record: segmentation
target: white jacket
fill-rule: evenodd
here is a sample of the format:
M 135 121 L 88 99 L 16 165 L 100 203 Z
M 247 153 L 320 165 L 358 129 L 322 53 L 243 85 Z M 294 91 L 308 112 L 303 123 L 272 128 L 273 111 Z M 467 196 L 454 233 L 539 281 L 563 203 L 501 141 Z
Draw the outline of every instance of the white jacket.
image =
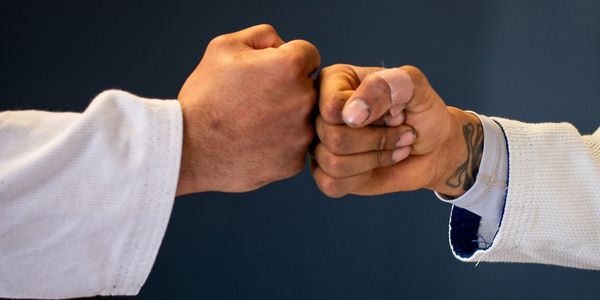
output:
M 499 118 L 493 118 L 504 130 L 508 146 L 508 190 L 501 225 L 491 247 L 485 250 L 477 250 L 472 255 L 456 256 L 462 260 L 471 262 L 478 261 L 539 263 L 586 269 L 600 269 L 600 128 L 592 135 L 582 135 L 569 123 L 559 123 L 530 124 Z M 457 210 L 456 206 L 453 210 L 452 221 L 460 221 L 450 230 L 452 236 L 454 230 L 462 231 L 469 221 L 461 222 L 454 214 Z

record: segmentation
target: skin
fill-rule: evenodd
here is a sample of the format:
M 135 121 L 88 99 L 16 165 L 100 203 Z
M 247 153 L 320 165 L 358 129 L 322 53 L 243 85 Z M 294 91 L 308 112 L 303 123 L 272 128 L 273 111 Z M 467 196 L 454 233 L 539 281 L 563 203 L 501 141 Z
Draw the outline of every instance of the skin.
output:
M 314 179 L 321 190 L 330 197 L 341 197 L 348 194 L 372 195 L 421 189 L 430 189 L 452 197 L 460 196 L 473 185 L 480 162 L 483 145 L 483 134 L 479 119 L 474 115 L 453 107 L 448 107 L 431 86 L 423 73 L 413 66 L 404 66 L 392 71 L 381 68 L 346 65 L 333 65 L 322 70 L 319 79 L 320 92 L 319 105 L 320 114 L 315 124 L 320 143 L 316 146 L 311 168 Z M 350 113 L 366 106 L 368 112 L 359 117 Z M 358 98 L 365 104 L 358 105 L 350 104 Z
M 179 183 L 177 189 L 177 195 L 208 191 L 243 192 L 256 189 L 271 182 L 294 176 L 304 168 L 306 151 L 313 138 L 314 130 L 310 115 L 317 97 L 310 74 L 320 66 L 319 51 L 309 42 L 296 40 L 285 43 L 270 25 L 259 25 L 241 31 L 217 37 L 210 42 L 200 63 L 185 82 L 178 96 L 182 109 L 184 122 L 183 145 Z

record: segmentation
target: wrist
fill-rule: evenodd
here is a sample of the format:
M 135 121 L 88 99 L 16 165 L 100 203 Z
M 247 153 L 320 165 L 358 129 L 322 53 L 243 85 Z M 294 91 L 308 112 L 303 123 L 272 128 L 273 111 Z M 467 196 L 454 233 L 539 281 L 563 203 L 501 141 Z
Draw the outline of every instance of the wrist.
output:
M 437 167 L 438 175 L 431 189 L 448 196 L 453 197 L 458 197 L 466 192 L 475 182 L 480 163 L 483 150 L 483 129 L 480 120 L 474 114 L 452 107 L 448 107 L 448 111 L 451 116 L 451 133 L 448 139 L 440 150 L 440 160 Z
M 196 182 L 197 182 L 193 171 L 190 154 L 189 147 L 190 146 L 186 145 L 190 141 L 186 141 L 185 134 L 184 132 L 184 138 L 182 147 L 181 162 L 179 175 L 177 187 L 176 192 L 176 196 L 180 196 L 188 194 L 196 193 L 201 191 L 197 186 Z
M 199 165 L 203 162 L 206 163 L 209 159 L 203 146 L 199 141 L 207 142 L 207 137 L 201 135 L 205 130 L 200 129 L 200 121 L 190 116 L 193 112 L 193 107 L 188 107 L 187 102 L 179 100 L 182 107 L 183 125 L 182 141 L 180 167 L 178 182 L 176 192 L 176 196 L 178 196 L 206 191 L 210 189 L 206 180 L 200 180 L 196 170 L 200 169 L 210 169 L 207 167 Z M 200 161 L 199 157 L 205 158 Z

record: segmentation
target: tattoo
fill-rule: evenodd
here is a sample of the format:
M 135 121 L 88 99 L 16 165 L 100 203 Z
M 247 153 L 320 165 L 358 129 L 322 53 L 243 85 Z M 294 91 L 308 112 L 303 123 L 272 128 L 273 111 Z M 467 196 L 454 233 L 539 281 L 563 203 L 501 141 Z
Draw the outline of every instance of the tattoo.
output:
M 474 126 L 471 122 L 463 126 L 463 133 L 467 149 L 467 157 L 464 163 L 459 166 L 451 177 L 446 182 L 447 185 L 453 188 L 457 188 L 461 186 L 466 191 L 474 185 L 483 151 L 483 128 L 481 124 L 477 124 Z

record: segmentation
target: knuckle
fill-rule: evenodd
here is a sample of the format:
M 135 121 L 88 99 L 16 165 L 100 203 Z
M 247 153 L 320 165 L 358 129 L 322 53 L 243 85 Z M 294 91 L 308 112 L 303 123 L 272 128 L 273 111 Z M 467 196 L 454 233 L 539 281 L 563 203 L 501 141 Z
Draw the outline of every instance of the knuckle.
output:
M 390 92 L 390 87 L 388 83 L 381 77 L 375 73 L 370 73 L 372 74 L 367 75 L 361 84 L 362 85 L 363 84 L 375 89 L 375 91 L 382 94 L 383 95 L 388 95 Z
M 339 73 L 347 73 L 347 71 L 352 69 L 350 65 L 344 64 L 336 64 L 332 65 L 326 66 L 321 69 L 320 70 L 318 74 L 317 79 L 319 85 L 323 84 L 327 78 L 330 78 L 334 76 Z
M 425 75 L 418 67 L 411 65 L 406 65 L 399 68 L 401 69 L 408 73 L 411 78 L 411 79 L 416 86 L 421 85 L 421 83 L 426 83 L 427 79 Z
M 337 180 L 328 176 L 325 176 L 318 181 L 318 184 L 322 192 L 326 195 L 331 198 L 338 198 L 342 196 L 343 195 L 341 189 L 340 185 Z
M 286 53 L 285 67 L 288 72 L 294 74 L 300 74 L 305 75 L 302 73 L 306 72 L 308 66 L 320 64 L 320 55 L 318 49 L 314 45 L 307 41 L 303 40 L 294 40 L 287 43 L 290 45 L 289 49 Z
M 323 67 L 320 71 L 318 75 L 318 79 L 320 83 L 324 78 L 329 77 L 331 73 L 335 71 L 336 65 L 331 65 L 329 66 Z
M 329 126 L 325 126 L 325 128 L 330 128 L 325 130 L 322 142 L 326 147 L 329 150 L 334 153 L 341 154 L 343 153 L 345 147 L 344 146 L 345 143 L 343 135 L 340 130 L 338 130 Z
M 315 45 L 310 42 L 306 40 L 298 39 L 296 39 L 289 42 L 287 42 L 293 44 L 294 48 L 299 49 L 303 49 L 305 50 L 301 52 L 309 52 L 318 53 L 318 50 Z
M 326 73 L 330 72 L 330 71 L 335 69 L 337 65 L 340 65 L 338 64 L 332 64 L 334 65 L 329 65 L 324 67 L 321 69 L 321 73 Z
M 294 77 L 295 77 L 303 71 L 304 67 L 306 64 L 306 58 L 302 55 L 301 54 L 296 52 L 291 52 L 293 53 L 288 54 L 284 63 L 284 69 L 286 73 Z
M 224 35 L 220 35 L 214 38 L 209 42 L 209 46 L 212 47 L 218 47 L 226 45 L 230 43 L 232 39 L 231 34 L 222 34 Z
M 341 112 L 344 105 L 345 100 L 344 96 L 341 92 L 337 92 L 330 96 L 330 99 L 319 99 L 322 104 L 320 107 L 320 113 L 324 120 L 329 123 L 337 123 L 341 118 Z
M 337 120 L 341 118 L 341 112 L 339 108 L 337 106 L 332 103 L 327 103 L 320 106 L 320 114 L 326 122 L 332 123 L 336 123 L 339 121 Z
M 412 73 L 416 75 L 424 76 L 423 72 L 417 67 L 413 65 L 405 65 L 400 68 L 404 69 L 406 71 L 410 71 Z
M 320 65 L 321 59 L 320 51 L 318 49 L 314 44 L 305 40 L 301 40 L 301 41 L 305 46 L 307 50 L 310 54 L 310 57 L 314 59 L 316 61 L 314 62 L 316 65 Z
M 312 43 L 306 40 L 298 40 L 303 43 L 309 50 L 314 52 L 317 53 L 319 52 L 317 47 Z
M 315 156 L 316 160 L 326 174 L 334 176 L 335 171 L 333 170 L 338 167 L 339 163 L 339 159 L 333 154 L 327 150 L 325 144 L 319 143 L 315 150 Z
M 371 82 L 380 78 L 377 74 L 373 73 L 370 73 L 366 75 L 362 81 L 363 83 L 370 82 Z
M 342 69 L 350 68 L 350 65 L 346 64 L 338 64 L 340 63 L 336 64 L 325 67 L 321 70 L 321 74 L 325 75 L 323 76 L 330 75 L 331 72 L 332 73 L 338 72 L 341 68 Z
M 342 160 L 339 156 L 333 155 L 329 155 L 328 159 L 326 161 L 324 166 L 324 170 L 330 175 L 334 177 L 343 177 L 345 174 L 345 165 L 343 159 Z
M 276 34 L 276 32 L 275 27 L 270 24 L 266 24 L 260 24 L 256 26 L 257 29 L 261 31 L 263 31 L 270 34 Z

